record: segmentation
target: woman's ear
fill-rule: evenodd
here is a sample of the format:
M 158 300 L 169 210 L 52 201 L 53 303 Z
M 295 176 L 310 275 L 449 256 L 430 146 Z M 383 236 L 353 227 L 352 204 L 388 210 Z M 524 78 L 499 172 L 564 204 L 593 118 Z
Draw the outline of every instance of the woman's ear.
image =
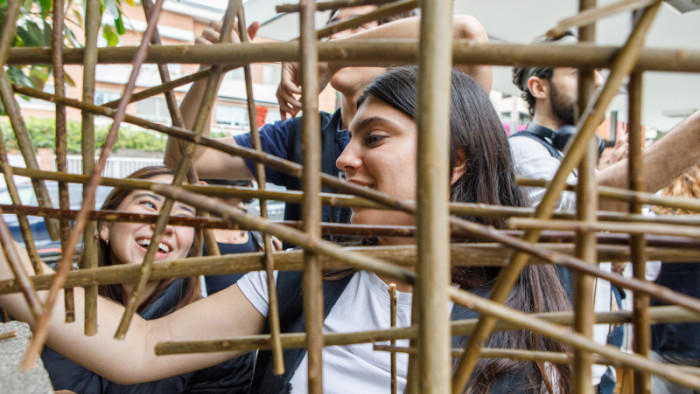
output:
M 461 150 L 457 152 L 457 159 L 454 167 L 452 170 L 452 175 L 450 181 L 451 186 L 455 184 L 466 172 L 466 155 L 464 151 Z
M 100 224 L 98 231 L 98 235 L 100 239 L 107 243 L 109 243 L 110 230 L 110 226 L 106 224 L 102 224 L 101 226 Z

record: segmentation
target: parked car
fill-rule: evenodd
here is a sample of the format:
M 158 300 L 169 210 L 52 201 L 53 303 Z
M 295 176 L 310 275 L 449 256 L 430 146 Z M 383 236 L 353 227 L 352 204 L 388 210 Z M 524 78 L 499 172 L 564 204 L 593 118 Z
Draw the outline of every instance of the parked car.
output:
M 40 257 L 45 263 L 50 264 L 57 262 L 62 255 L 62 252 L 60 240 L 51 240 L 46 227 L 43 217 L 31 216 L 27 216 L 31 231 L 33 235 L 35 244 Z M 17 184 L 17 188 L 20 200 L 22 205 L 33 206 L 38 206 L 38 204 L 34 190 L 31 183 L 25 181 Z M 83 185 L 79 184 L 69 183 L 68 185 L 70 205 L 70 209 L 79 209 L 82 203 L 82 195 Z M 21 233 L 18 220 L 15 214 L 3 214 L 3 219 L 8 226 L 14 239 L 23 245 L 24 243 Z M 112 187 L 104 186 L 99 186 L 95 194 L 96 198 L 95 206 L 99 208 L 103 203 L 112 189 Z M 58 194 L 58 183 L 55 181 L 45 181 L 53 205 L 57 208 L 59 199 Z M 0 189 L 0 204 L 12 205 L 12 201 L 6 186 Z M 78 245 L 78 250 L 80 250 L 82 245 Z

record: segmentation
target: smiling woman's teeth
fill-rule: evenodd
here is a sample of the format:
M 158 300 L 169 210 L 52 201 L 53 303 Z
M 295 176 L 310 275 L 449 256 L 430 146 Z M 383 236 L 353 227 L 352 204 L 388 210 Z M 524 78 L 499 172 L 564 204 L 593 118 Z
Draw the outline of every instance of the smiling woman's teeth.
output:
M 151 241 L 150 239 L 141 239 L 137 240 L 137 242 L 140 246 L 147 247 L 150 245 Z M 159 251 L 165 253 L 169 253 L 170 251 L 170 247 L 164 243 L 160 243 L 159 246 Z

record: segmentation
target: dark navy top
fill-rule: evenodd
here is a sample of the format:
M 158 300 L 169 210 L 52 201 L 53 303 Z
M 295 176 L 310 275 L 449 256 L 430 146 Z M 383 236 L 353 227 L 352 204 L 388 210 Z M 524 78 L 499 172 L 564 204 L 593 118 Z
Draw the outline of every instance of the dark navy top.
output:
M 230 274 L 206 276 L 204 277 L 208 296 L 222 290 L 236 283 L 246 273 L 234 273 Z M 253 234 L 249 230 L 248 235 L 248 241 L 244 243 L 240 244 L 223 243 L 217 242 L 218 247 L 221 255 L 230 254 L 258 252 L 258 246 L 255 241 Z M 208 254 L 205 246 L 203 252 L 203 256 L 207 256 Z

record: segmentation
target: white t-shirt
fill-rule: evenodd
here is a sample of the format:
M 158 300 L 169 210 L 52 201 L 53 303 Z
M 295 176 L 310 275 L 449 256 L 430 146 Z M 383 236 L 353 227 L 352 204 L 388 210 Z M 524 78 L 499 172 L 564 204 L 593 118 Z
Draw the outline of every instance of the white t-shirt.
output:
M 323 347 L 323 381 L 324 393 L 361 393 L 366 394 L 390 391 L 391 374 L 390 363 L 390 352 L 374 351 L 372 343 L 364 343 L 345 346 L 335 346 Z M 390 299 L 387 285 L 373 273 L 362 271 L 355 273 L 328 316 L 324 321 L 324 332 L 354 332 L 390 328 Z M 242 292 L 260 313 L 267 317 L 268 311 L 268 299 L 265 273 L 261 271 L 249 273 L 239 280 L 238 284 Z M 412 293 L 398 292 L 397 311 L 397 327 L 410 327 Z M 307 387 L 308 355 L 306 355 L 291 379 L 293 393 L 308 393 Z M 408 357 L 405 353 L 397 353 L 397 392 L 403 392 L 406 384 Z M 408 340 L 398 340 L 397 346 L 408 347 Z M 448 312 L 453 307 L 450 302 Z

